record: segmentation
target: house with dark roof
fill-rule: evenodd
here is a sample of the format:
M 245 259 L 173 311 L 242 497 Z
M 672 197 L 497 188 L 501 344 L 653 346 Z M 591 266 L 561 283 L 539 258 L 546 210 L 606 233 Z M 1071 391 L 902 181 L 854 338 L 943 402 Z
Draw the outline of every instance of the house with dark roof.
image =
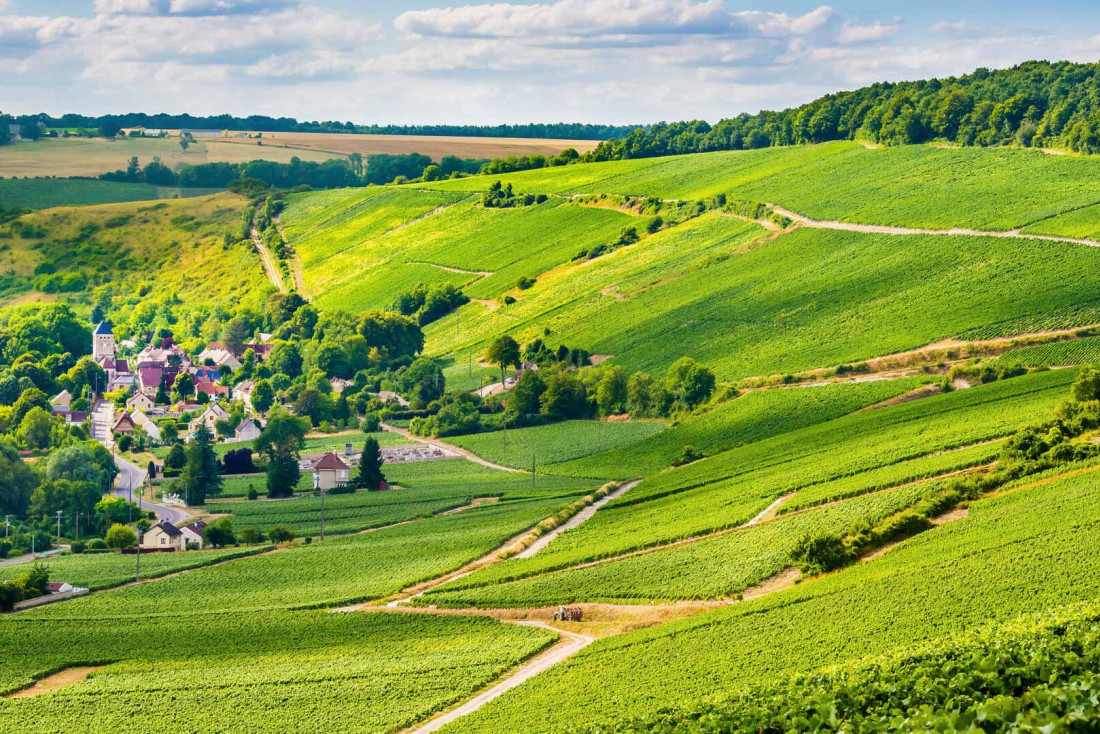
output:
M 333 452 L 329 452 L 313 463 L 313 471 L 319 479 L 319 486 L 321 490 L 328 490 L 340 486 L 346 486 L 350 481 L 350 467 L 345 463 Z
M 141 548 L 184 550 L 185 546 L 183 532 L 169 521 L 161 521 L 148 529 L 142 537 Z
M 186 549 L 188 545 L 195 544 L 201 549 L 204 544 L 203 533 L 208 523 L 201 521 L 196 521 L 180 528 L 183 538 L 183 547 Z
M 117 419 L 112 427 L 112 433 L 122 435 L 133 435 L 136 425 L 133 419 L 129 413 L 123 412 Z

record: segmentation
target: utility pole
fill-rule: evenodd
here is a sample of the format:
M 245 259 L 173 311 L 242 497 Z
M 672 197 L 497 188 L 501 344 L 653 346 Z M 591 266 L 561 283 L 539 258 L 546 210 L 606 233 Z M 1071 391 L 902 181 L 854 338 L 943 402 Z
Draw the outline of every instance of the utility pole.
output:
M 75 521 L 76 541 L 79 542 L 80 538 L 80 513 L 76 511 L 75 517 Z
M 128 518 L 128 524 L 132 524 L 133 495 L 132 479 L 132 475 L 127 474 L 128 480 L 129 495 Z
M 10 524 L 10 515 L 5 515 L 5 541 L 9 540 Z
M 141 550 L 142 534 L 139 530 L 137 537 L 138 541 L 137 543 L 136 556 L 135 581 L 140 581 L 140 560 Z
M 320 542 L 323 543 L 324 539 L 324 507 L 325 491 L 321 488 L 320 475 L 316 470 L 313 476 L 314 489 L 320 493 L 321 500 L 320 509 Z
M 536 456 L 533 452 L 532 457 L 532 488 L 535 489 L 536 487 Z
M 61 543 L 61 523 L 62 511 L 59 509 L 56 513 L 57 519 L 57 545 L 60 550 Z

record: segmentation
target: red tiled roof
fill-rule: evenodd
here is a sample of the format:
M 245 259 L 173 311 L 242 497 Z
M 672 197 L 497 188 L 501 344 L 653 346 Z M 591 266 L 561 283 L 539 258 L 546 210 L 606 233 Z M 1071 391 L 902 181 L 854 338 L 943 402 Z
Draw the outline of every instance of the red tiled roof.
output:
M 314 469 L 330 470 L 345 469 L 350 468 L 334 453 L 328 452 L 314 463 Z

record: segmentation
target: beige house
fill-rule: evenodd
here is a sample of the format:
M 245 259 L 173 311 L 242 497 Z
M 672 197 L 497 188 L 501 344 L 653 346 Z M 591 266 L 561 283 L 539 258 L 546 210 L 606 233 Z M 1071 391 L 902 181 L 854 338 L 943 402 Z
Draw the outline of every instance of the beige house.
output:
M 112 433 L 122 435 L 133 435 L 136 424 L 128 413 L 124 412 L 118 418 L 112 428 Z
M 338 486 L 346 486 L 350 481 L 350 468 L 334 452 L 328 452 L 313 464 L 314 473 L 319 479 L 320 490 L 328 490 Z
M 215 432 L 215 424 L 220 420 L 226 417 L 227 413 L 221 406 L 216 403 L 211 403 L 201 415 L 193 420 L 189 424 L 189 431 L 192 435 L 198 430 L 199 426 L 205 424 L 208 429 L 213 433 Z
M 250 418 L 246 418 L 238 425 L 234 432 L 236 442 L 253 441 L 261 435 L 262 430 L 258 422 Z
M 142 537 L 141 548 L 148 548 L 185 550 L 184 534 L 181 530 L 168 521 L 161 521 L 149 528 Z
M 153 411 L 155 407 L 153 399 L 144 393 L 138 392 L 133 395 L 126 403 L 127 407 L 131 410 L 139 410 L 145 413 L 149 413 Z
M 72 399 L 70 394 L 67 390 L 63 390 L 50 401 L 51 406 L 65 410 L 70 409 Z

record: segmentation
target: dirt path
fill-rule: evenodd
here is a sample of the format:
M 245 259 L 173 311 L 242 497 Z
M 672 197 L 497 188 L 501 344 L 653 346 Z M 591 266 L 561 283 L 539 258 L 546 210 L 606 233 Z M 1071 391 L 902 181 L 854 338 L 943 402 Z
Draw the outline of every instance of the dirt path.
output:
M 5 696 L 6 699 L 14 699 L 29 698 L 59 690 L 84 680 L 91 673 L 103 666 L 82 666 L 67 668 L 38 680 L 31 686 Z
M 254 246 L 260 256 L 265 273 L 270 281 L 280 293 L 286 293 L 287 289 L 280 272 L 271 254 L 263 243 L 257 228 L 253 225 L 251 228 L 251 238 Z
M 580 511 L 571 519 L 540 538 L 529 546 L 523 551 L 515 556 L 515 558 L 528 558 L 533 556 L 548 545 L 559 535 L 565 531 L 576 527 L 588 520 L 602 507 L 611 501 L 621 496 L 631 489 L 639 484 L 641 480 L 632 480 Z
M 520 667 L 491 687 L 470 699 L 461 705 L 436 717 L 409 731 L 413 734 L 426 734 L 436 731 L 460 718 L 476 711 L 507 692 L 574 655 L 596 640 L 592 637 L 555 628 L 545 623 L 536 621 L 521 621 L 514 624 L 544 628 L 556 632 L 562 636 L 562 640 Z
M 475 463 L 491 468 L 514 473 L 529 474 L 527 471 L 490 462 L 465 449 L 436 440 L 430 440 L 416 436 L 407 430 L 381 423 L 382 430 L 392 432 L 414 441 L 447 451 L 454 452 Z
M 979 236 L 1026 239 L 1053 242 L 1077 244 L 1100 248 L 1100 242 L 1088 239 L 1023 233 L 1018 229 L 1003 231 L 979 230 L 963 228 L 941 229 L 929 229 L 853 223 L 834 221 L 814 220 L 773 204 L 766 204 L 777 213 L 790 219 L 799 225 L 810 228 L 881 234 L 900 235 L 969 236 Z
M 307 300 L 312 300 L 306 289 L 304 278 L 304 270 L 300 259 L 295 250 L 291 249 L 291 256 L 288 262 L 296 290 L 301 296 Z M 277 215 L 273 220 L 278 232 L 285 243 L 289 246 L 290 241 L 287 237 L 280 217 Z
M 453 273 L 479 276 L 479 279 L 491 276 L 495 273 L 491 271 L 484 271 L 468 270 L 450 266 L 446 266 L 434 263 L 423 261 L 406 261 L 406 265 L 419 265 L 432 267 L 449 272 Z

